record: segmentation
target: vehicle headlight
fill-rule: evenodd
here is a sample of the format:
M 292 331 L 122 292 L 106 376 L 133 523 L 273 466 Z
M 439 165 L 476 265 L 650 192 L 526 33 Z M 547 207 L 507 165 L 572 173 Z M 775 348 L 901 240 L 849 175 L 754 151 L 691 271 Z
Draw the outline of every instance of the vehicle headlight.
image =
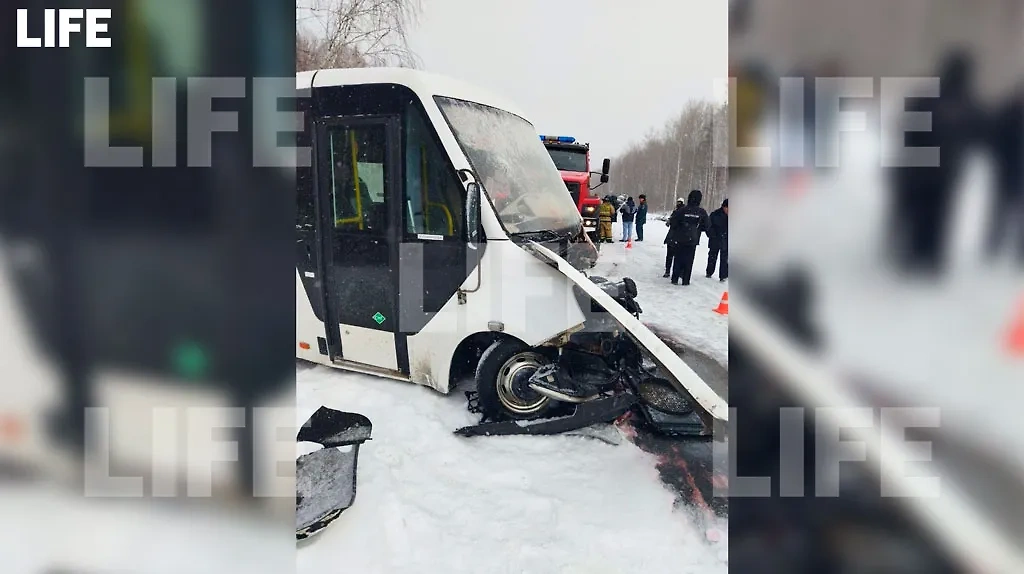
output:
M 595 206 L 589 205 L 588 206 L 584 206 L 583 210 L 583 214 L 586 215 L 593 215 L 596 211 L 596 210 Z

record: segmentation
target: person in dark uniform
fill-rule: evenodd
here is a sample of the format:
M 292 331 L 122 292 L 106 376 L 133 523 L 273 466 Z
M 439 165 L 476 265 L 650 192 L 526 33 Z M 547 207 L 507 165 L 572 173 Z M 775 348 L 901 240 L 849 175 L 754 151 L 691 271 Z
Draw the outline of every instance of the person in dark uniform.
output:
M 637 241 L 642 242 L 643 240 L 643 228 L 646 223 L 646 218 L 648 210 L 648 206 L 645 195 L 641 194 L 639 197 L 639 203 L 637 206 L 637 210 L 635 220 L 635 226 L 637 238 Z
M 901 166 L 892 169 L 893 201 L 888 212 L 893 261 L 897 269 L 903 272 L 937 274 L 944 272 L 946 247 L 950 233 L 948 228 L 953 205 L 954 188 L 962 170 L 967 150 L 974 141 L 978 131 L 979 112 L 973 93 L 973 64 L 966 52 L 954 52 L 946 58 L 940 74 L 940 97 L 910 98 L 906 108 L 908 112 L 927 112 L 931 114 L 933 128 L 929 131 L 910 131 L 905 134 L 905 146 L 909 153 L 913 148 L 934 147 L 942 150 L 939 166 Z
M 990 257 L 997 256 L 1009 238 L 1017 238 L 1016 255 L 1019 262 L 1024 263 L 1024 177 L 1024 146 L 1024 85 L 1019 85 L 1009 101 L 996 112 L 990 121 L 989 145 L 995 160 L 996 172 L 996 195 L 990 220 L 987 250 Z
M 671 224 L 672 216 L 666 221 L 666 226 L 670 228 L 663 243 L 666 245 L 666 251 L 665 270 L 663 278 L 669 278 L 670 276 L 676 250 L 676 243 L 671 241 L 672 235 Z M 685 202 L 681 197 L 676 199 L 676 205 L 672 215 L 673 215 L 685 206 Z
M 674 242 L 676 246 L 672 271 L 672 284 L 678 284 L 689 285 L 696 248 L 699 243 L 701 233 L 707 233 L 708 227 L 708 214 L 700 205 L 702 198 L 702 192 L 695 189 L 690 192 L 687 198 L 686 205 L 674 211 L 670 219 L 670 242 Z
M 709 226 L 707 232 L 709 239 L 709 250 L 706 277 L 711 278 L 715 270 L 717 259 L 721 256 L 719 267 L 719 281 L 724 282 L 728 277 L 728 199 L 724 199 L 720 208 L 712 212 L 709 216 Z

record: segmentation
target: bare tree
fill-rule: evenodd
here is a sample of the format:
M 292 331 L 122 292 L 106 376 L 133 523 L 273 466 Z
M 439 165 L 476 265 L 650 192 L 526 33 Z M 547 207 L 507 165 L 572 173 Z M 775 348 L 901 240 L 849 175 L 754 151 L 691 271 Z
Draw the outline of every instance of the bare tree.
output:
M 420 10 L 419 0 L 298 0 L 296 7 L 296 71 L 329 68 L 364 67 L 394 65 L 405 67 L 417 67 L 419 63 L 408 44 L 408 32 Z
M 614 158 L 609 193 L 633 195 L 645 194 L 652 209 L 668 212 L 674 205 L 676 197 L 685 197 L 689 189 L 702 189 L 705 208 L 717 208 L 726 195 L 726 170 L 714 163 L 714 152 L 726 143 L 727 125 L 720 119 L 726 116 L 726 105 L 707 102 L 690 102 L 659 131 L 650 131 L 640 143 L 632 143 L 619 157 Z

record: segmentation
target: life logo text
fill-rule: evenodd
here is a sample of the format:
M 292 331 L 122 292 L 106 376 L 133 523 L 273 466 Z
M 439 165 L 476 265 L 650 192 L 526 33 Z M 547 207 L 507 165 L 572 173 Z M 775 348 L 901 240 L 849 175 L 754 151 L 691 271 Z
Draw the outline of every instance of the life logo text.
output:
M 85 34 L 85 48 L 111 48 L 111 38 L 105 35 L 108 31 L 108 22 L 113 12 L 109 9 L 100 9 L 96 8 L 84 9 L 61 8 L 37 10 L 17 9 L 17 47 L 22 48 L 70 48 L 72 34 Z M 37 22 L 40 18 L 43 22 L 42 37 L 29 35 L 29 21 Z M 38 29 L 38 24 L 32 27 Z

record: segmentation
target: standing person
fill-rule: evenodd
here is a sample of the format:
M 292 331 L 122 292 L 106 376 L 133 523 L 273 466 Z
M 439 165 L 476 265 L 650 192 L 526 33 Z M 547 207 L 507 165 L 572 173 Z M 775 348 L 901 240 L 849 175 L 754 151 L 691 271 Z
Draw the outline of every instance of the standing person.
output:
M 719 281 L 724 282 L 728 277 L 728 199 L 724 199 L 720 208 L 713 211 L 708 217 L 709 223 L 707 234 L 709 238 L 709 252 L 705 278 L 711 278 L 715 270 L 717 260 L 720 253 L 721 259 L 719 267 Z
M 622 230 L 623 230 L 621 242 L 626 242 L 632 238 L 633 226 L 637 209 L 632 197 L 630 195 L 627 199 L 624 205 L 619 209 L 622 214 Z
M 978 105 L 974 95 L 974 64 L 966 52 L 954 52 L 946 58 L 940 76 L 941 94 L 937 97 L 912 98 L 907 102 L 906 112 L 927 112 L 931 114 L 932 128 L 927 131 L 907 131 L 904 139 L 905 153 L 912 153 L 916 148 L 933 147 L 941 150 L 941 160 L 937 165 L 924 167 L 912 164 L 891 168 L 892 203 L 888 210 L 888 229 L 891 237 L 889 250 L 898 271 L 905 273 L 920 273 L 937 277 L 945 271 L 949 229 L 957 182 L 962 172 L 967 154 L 977 135 L 979 120 Z
M 1021 244 L 1013 246 L 1019 261 L 1024 262 L 1024 167 L 1021 162 L 1024 155 L 1024 84 L 1016 88 L 1009 101 L 996 112 L 990 121 L 989 146 L 996 163 L 996 195 L 990 220 L 987 250 L 990 257 L 998 256 L 1006 240 L 1016 236 Z
M 690 192 L 687 198 L 686 205 L 674 211 L 669 221 L 670 227 L 669 235 L 676 246 L 673 263 L 671 281 L 674 285 L 678 284 L 689 285 L 696 248 L 699 243 L 701 232 L 706 233 L 708 229 L 708 214 L 700 205 L 702 198 L 702 191 L 694 189 Z
M 616 196 L 610 194 L 606 195 L 604 199 L 610 202 L 612 207 L 612 217 L 611 221 L 614 223 L 618 221 L 618 210 L 620 207 L 620 199 Z
M 599 211 L 599 241 L 608 243 L 612 242 L 612 220 L 615 210 L 608 196 L 603 198 Z
M 646 218 L 648 210 L 648 206 L 645 195 L 643 194 L 638 196 L 639 202 L 637 209 L 635 220 L 636 233 L 638 242 L 643 242 L 643 227 L 646 222 Z
M 669 278 L 673 264 L 674 258 L 676 251 L 676 243 L 672 238 L 672 231 L 671 226 L 672 218 L 679 210 L 683 208 L 685 203 L 681 197 L 677 198 L 675 208 L 667 221 L 666 219 L 666 226 L 670 228 L 663 243 L 666 245 L 666 251 L 665 270 L 663 278 Z

